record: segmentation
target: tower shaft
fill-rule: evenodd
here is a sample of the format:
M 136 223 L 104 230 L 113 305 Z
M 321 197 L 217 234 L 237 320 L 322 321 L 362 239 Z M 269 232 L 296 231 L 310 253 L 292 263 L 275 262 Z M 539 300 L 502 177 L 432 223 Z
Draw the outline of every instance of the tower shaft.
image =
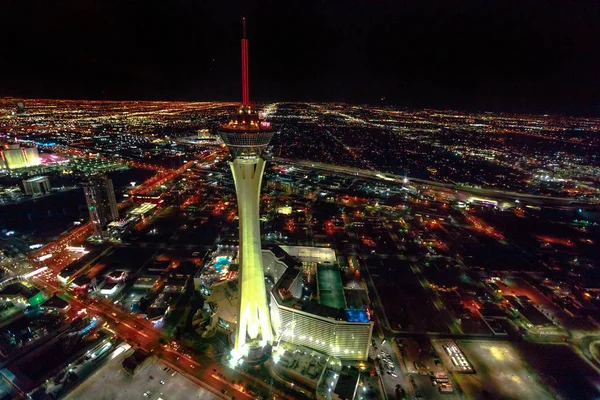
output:
M 235 343 L 235 349 L 241 351 L 250 341 L 272 342 L 272 333 L 267 302 L 262 259 L 259 212 L 260 193 L 262 178 L 266 161 L 261 158 L 246 160 L 237 158 L 233 160 L 230 164 L 235 184 L 238 205 L 239 231 L 240 287 L 240 306 Z
M 262 260 L 259 209 L 261 183 L 266 162 L 263 156 L 266 148 L 275 132 L 269 123 L 260 119 L 259 115 L 250 105 L 248 83 L 248 44 L 246 36 L 246 20 L 242 19 L 242 104 L 237 113 L 232 115 L 229 121 L 218 128 L 221 137 L 228 148 L 232 157 L 230 165 L 235 184 L 238 207 L 239 229 L 239 268 L 238 279 L 240 291 L 240 300 L 234 347 L 230 361 L 233 365 L 246 355 L 246 361 L 259 360 L 265 345 L 273 342 L 273 332 L 271 327 Z

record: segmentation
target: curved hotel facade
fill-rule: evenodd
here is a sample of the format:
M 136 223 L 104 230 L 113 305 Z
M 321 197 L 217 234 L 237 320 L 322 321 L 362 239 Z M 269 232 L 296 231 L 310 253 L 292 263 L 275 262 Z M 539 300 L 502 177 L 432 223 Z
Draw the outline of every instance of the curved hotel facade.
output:
M 366 360 L 368 355 L 368 348 L 371 341 L 373 324 L 369 322 L 352 322 L 346 319 L 340 319 L 325 313 L 313 313 L 289 306 L 276 294 L 271 292 L 271 311 L 273 327 L 280 335 L 280 340 L 308 347 L 328 355 L 350 360 Z
M 307 300 L 303 294 L 303 287 L 304 273 L 302 269 L 289 266 L 276 281 L 270 293 L 271 319 L 273 328 L 276 333 L 276 341 L 283 341 L 308 347 L 328 355 L 350 360 L 365 360 L 368 355 L 368 350 L 372 336 L 373 324 L 370 320 L 368 308 L 364 307 L 353 307 L 346 304 L 345 292 L 341 285 L 330 284 L 329 280 L 323 282 L 319 282 L 319 286 L 325 287 L 318 296 L 319 301 Z M 339 268 L 323 265 L 319 265 L 317 269 L 324 269 L 316 274 L 318 280 L 320 275 L 328 280 L 327 275 L 339 276 Z M 331 303 L 327 297 L 337 297 L 338 304 Z

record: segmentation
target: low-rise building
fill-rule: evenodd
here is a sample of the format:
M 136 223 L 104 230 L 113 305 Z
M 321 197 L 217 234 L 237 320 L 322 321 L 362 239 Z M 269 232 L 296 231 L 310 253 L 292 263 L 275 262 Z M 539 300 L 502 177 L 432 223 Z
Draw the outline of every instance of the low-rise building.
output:
M 31 196 L 36 195 L 40 195 L 49 193 L 51 189 L 50 183 L 48 177 L 44 176 L 39 176 L 33 178 L 27 179 L 22 181 L 23 186 L 25 194 Z
M 160 277 L 159 275 L 151 274 L 145 274 L 135 280 L 133 287 L 136 289 L 144 289 L 149 290 L 153 288 L 155 284 L 159 281 Z
M 70 308 L 70 304 L 66 301 L 55 295 L 46 300 L 43 304 L 42 302 L 41 308 L 45 311 L 51 313 L 66 313 Z
M 43 293 L 36 288 L 26 283 L 17 282 L 5 286 L 0 292 L 0 300 L 16 302 L 25 305 L 37 306 L 41 304 L 44 299 Z

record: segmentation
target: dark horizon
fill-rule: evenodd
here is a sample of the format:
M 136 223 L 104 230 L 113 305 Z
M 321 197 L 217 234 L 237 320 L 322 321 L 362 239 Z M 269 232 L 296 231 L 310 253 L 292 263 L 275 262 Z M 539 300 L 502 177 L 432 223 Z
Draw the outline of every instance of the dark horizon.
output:
M 5 32 L 13 33 L 4 43 L 7 60 L 0 67 L 0 95 L 24 98 L 154 101 L 240 101 L 240 17 L 247 16 L 250 57 L 250 100 L 258 102 L 289 101 L 343 102 L 350 104 L 372 104 L 414 108 L 592 116 L 600 116 L 600 24 L 600 5 L 595 3 L 564 4 L 558 1 L 542 2 L 526 1 L 513 6 L 499 1 L 486 2 L 464 1 L 449 4 L 432 1 L 404 4 L 392 1 L 371 2 L 353 1 L 340 6 L 318 1 L 282 3 L 200 4 L 181 0 L 173 3 L 145 3 L 143 7 L 111 1 L 67 0 L 57 5 L 28 1 L 0 6 L 0 11 L 6 18 Z

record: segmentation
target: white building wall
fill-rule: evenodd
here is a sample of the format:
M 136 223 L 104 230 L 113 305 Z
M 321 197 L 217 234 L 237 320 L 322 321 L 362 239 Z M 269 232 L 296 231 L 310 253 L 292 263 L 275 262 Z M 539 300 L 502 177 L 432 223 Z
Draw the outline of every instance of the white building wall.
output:
M 368 347 L 371 341 L 373 323 L 354 323 L 322 317 L 280 305 L 275 298 L 275 295 L 271 294 L 271 319 L 276 336 L 281 340 L 308 347 L 326 354 L 349 360 L 365 360 L 368 355 Z

